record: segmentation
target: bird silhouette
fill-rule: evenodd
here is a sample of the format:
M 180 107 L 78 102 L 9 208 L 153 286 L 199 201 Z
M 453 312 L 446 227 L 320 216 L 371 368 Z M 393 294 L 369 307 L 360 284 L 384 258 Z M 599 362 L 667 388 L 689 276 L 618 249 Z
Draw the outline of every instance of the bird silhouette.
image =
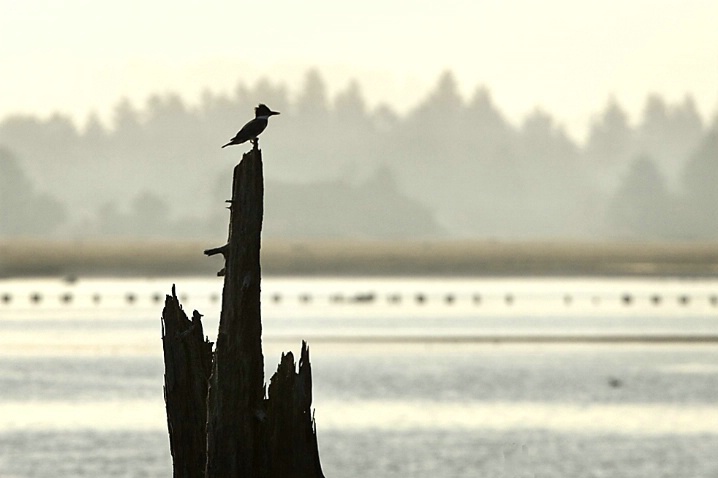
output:
M 252 144 L 256 144 L 258 136 L 266 129 L 268 122 L 268 118 L 273 115 L 278 115 L 281 113 L 270 110 L 265 104 L 259 104 L 255 109 L 255 118 L 246 123 L 236 135 L 226 144 L 221 147 L 223 148 L 229 146 L 243 143 L 249 140 Z

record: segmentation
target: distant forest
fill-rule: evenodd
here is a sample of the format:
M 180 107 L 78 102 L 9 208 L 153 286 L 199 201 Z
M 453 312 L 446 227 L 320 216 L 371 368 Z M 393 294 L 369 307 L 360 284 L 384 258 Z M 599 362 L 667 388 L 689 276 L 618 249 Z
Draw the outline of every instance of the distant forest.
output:
M 632 125 L 620 104 L 611 99 L 594 118 L 584 145 L 573 141 L 547 111 L 536 110 L 517 125 L 507 121 L 486 87 L 478 87 L 469 99 L 460 96 L 453 74 L 444 72 L 433 89 L 407 113 L 399 116 L 389 105 L 368 109 L 358 83 L 353 81 L 335 97 L 329 97 L 325 81 L 315 69 L 307 73 L 301 92 L 291 99 L 286 86 L 263 80 L 250 87 L 240 82 L 231 96 L 206 92 L 196 106 L 189 106 L 176 94 L 153 95 L 142 107 L 125 100 L 118 101 L 111 124 L 104 124 L 93 114 L 81 128 L 61 113 L 44 120 L 33 116 L 10 116 L 0 121 L 0 238 L 33 237 L 64 239 L 121 238 L 206 238 L 214 240 L 226 234 L 227 218 L 224 200 L 230 195 L 232 169 L 250 145 L 219 149 L 253 114 L 253 107 L 261 101 L 279 112 L 261 138 L 266 176 L 264 236 L 274 238 L 461 239 L 542 240 L 554 239 L 619 240 L 713 240 L 718 238 L 718 114 L 706 122 L 698 113 L 692 98 L 671 105 L 658 96 L 648 96 L 641 119 Z

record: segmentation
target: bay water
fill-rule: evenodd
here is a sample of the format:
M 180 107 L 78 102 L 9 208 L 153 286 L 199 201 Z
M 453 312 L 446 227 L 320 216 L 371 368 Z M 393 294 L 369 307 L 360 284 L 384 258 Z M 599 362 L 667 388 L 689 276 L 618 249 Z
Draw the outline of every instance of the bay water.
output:
M 263 341 L 267 378 L 285 351 L 298 352 L 303 338 L 309 342 L 313 370 L 314 404 L 321 460 L 326 477 L 648 477 L 715 478 L 718 471 L 718 281 L 666 279 L 527 278 L 270 278 L 263 279 Z M 221 300 L 222 278 L 0 279 L 0 477 L 171 477 L 171 460 L 162 392 L 163 371 L 160 317 L 164 298 L 174 284 L 186 310 L 198 309 L 204 316 L 205 332 L 213 341 Z

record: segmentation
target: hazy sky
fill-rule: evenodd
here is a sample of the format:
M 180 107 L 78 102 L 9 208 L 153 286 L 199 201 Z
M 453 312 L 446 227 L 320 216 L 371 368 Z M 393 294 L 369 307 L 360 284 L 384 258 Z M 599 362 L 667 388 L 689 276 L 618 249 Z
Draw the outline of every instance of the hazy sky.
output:
M 371 105 L 384 101 L 402 111 L 411 106 L 432 87 L 443 70 L 454 71 L 466 98 L 480 85 L 488 87 L 500 109 L 516 122 L 536 107 L 549 111 L 576 136 L 583 136 L 592 115 L 601 111 L 611 95 L 627 108 L 635 121 L 648 93 L 659 93 L 672 102 L 692 93 L 706 120 L 718 111 L 718 0 L 499 0 L 483 1 L 365 0 L 350 3 L 333 0 L 215 1 L 169 0 L 0 0 L 0 118 L 17 112 L 47 115 L 56 110 L 71 114 L 82 124 L 93 109 L 106 119 L 111 117 L 112 106 L 124 95 L 140 107 L 151 93 L 179 92 L 191 103 L 197 101 L 204 87 L 216 92 L 231 92 L 239 80 L 253 82 L 263 75 L 289 84 L 294 94 L 309 67 L 318 67 L 334 92 L 345 87 L 350 78 L 357 78 Z

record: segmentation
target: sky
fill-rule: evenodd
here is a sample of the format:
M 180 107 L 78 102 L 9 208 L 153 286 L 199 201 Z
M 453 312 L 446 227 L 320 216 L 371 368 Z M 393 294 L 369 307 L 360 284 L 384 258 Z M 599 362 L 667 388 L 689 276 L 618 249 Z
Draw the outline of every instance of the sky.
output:
M 370 106 L 385 102 L 400 112 L 406 112 L 431 90 L 444 70 L 454 72 L 463 96 L 468 99 L 479 86 L 487 87 L 500 110 L 515 124 L 537 108 L 547 111 L 578 140 L 612 97 L 628 110 L 632 122 L 638 121 L 647 96 L 656 93 L 672 103 L 682 101 L 690 93 L 706 121 L 718 114 L 718 2 L 714 0 L 443 0 L 364 0 L 360 2 L 338 2 L 334 0 L 201 1 L 189 0 L 0 0 L 0 119 L 12 114 L 31 114 L 46 117 L 57 111 L 71 115 L 81 127 L 93 111 L 109 123 L 113 108 L 124 96 L 141 107 L 152 93 L 178 92 L 191 104 L 197 103 L 203 90 L 230 94 L 240 81 L 251 84 L 263 76 L 288 85 L 290 94 L 297 94 L 308 70 L 316 67 L 325 78 L 332 94 L 345 88 L 351 79 L 357 79 Z

